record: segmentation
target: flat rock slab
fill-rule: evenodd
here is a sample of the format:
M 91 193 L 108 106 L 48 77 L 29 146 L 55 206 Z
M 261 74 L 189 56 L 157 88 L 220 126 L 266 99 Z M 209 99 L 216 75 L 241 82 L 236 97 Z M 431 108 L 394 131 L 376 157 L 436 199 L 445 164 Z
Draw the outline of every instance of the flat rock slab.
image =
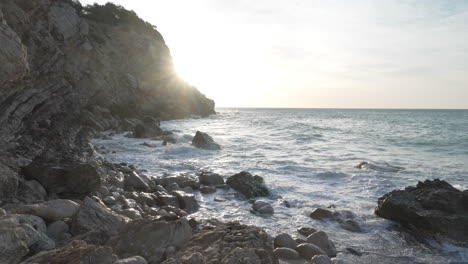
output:
M 80 206 L 77 203 L 70 200 L 62 199 L 56 199 L 58 200 L 53 200 L 42 203 L 30 205 L 26 205 L 16 209 L 16 213 L 21 214 L 29 214 L 38 216 L 45 219 L 53 221 L 62 220 L 66 218 L 70 218 L 76 214 Z

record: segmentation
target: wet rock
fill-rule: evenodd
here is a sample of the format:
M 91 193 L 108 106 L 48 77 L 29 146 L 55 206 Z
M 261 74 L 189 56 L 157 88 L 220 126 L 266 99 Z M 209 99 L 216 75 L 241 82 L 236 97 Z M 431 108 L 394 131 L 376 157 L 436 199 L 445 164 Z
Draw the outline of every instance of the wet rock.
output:
M 307 242 L 315 245 L 319 247 L 330 257 L 334 257 L 337 255 L 337 251 L 333 242 L 328 239 L 328 235 L 324 232 L 322 231 L 318 231 L 314 233 L 307 237 Z
M 263 178 L 259 176 L 253 176 L 249 172 L 243 171 L 239 173 L 229 177 L 226 182 L 230 187 L 236 190 L 246 197 L 247 199 L 264 196 L 268 196 L 270 193 L 266 186 L 264 184 Z
M 319 255 L 312 257 L 311 262 L 313 264 L 333 264 L 331 259 L 327 256 L 322 255 Z
M 221 146 L 214 141 L 212 137 L 205 133 L 198 131 L 197 130 L 196 134 L 192 140 L 192 145 L 198 148 L 208 149 L 213 150 L 220 150 L 221 148 Z
M 175 137 L 171 135 L 166 135 L 162 137 L 163 143 L 163 145 L 167 145 L 169 143 L 173 144 L 177 143 L 177 141 Z
M 133 220 L 136 219 L 140 219 L 142 218 L 141 213 L 137 210 L 132 208 L 128 208 L 128 209 L 121 210 L 119 213 Z
M 119 260 L 113 263 L 116 264 L 146 264 L 148 263 L 143 257 L 139 256 L 136 256 L 132 257 Z
M 326 255 L 326 253 L 319 247 L 313 244 L 309 243 L 302 243 L 304 244 L 299 244 L 296 248 L 296 250 L 303 258 L 308 259 L 308 260 L 317 255 Z
M 263 201 L 255 201 L 252 207 L 252 209 L 256 212 L 260 214 L 274 214 L 274 210 L 270 203 Z
M 112 253 L 112 249 L 108 247 L 105 247 L 88 244 L 81 240 L 75 240 L 61 248 L 50 250 L 43 251 L 22 262 L 22 264 L 41 264 L 58 263 L 81 264 L 113 264 L 116 260 Z
M 73 217 L 72 222 L 72 233 L 76 235 L 83 234 L 92 230 L 97 230 L 105 232 L 111 235 L 116 235 L 118 231 L 122 228 L 126 221 L 126 218 L 111 211 L 104 205 L 95 201 L 87 196 L 83 201 L 76 216 Z
M 23 172 L 27 178 L 37 180 L 49 192 L 60 194 L 64 193 L 67 194 L 84 194 L 96 191 L 98 191 L 101 185 L 101 179 L 102 171 L 94 165 L 83 163 L 61 164 L 50 164 L 39 162 L 34 162 L 23 168 Z
M 301 257 L 297 251 L 293 249 L 284 247 L 277 247 L 273 252 L 276 257 L 280 259 L 284 259 L 291 260 L 302 258 Z
M 1 163 L 0 164 L 0 201 L 7 200 L 8 200 L 15 197 L 17 192 L 18 186 L 19 185 L 18 180 L 17 174 L 14 172 L 9 168 Z M 0 23 L 0 29 L 1 27 L 1 21 Z M 1 37 L 1 32 L 0 35 Z
M 224 184 L 224 179 L 218 174 L 210 172 L 202 172 L 199 177 L 199 180 L 201 184 L 208 185 L 220 185 Z
M 297 228 L 298 233 L 300 233 L 302 235 L 306 236 L 306 237 L 317 231 L 316 229 L 309 227 L 302 227 L 298 229 Z
M 70 200 L 62 199 L 56 199 L 58 200 L 53 200 L 42 203 L 30 205 L 25 205 L 15 210 L 16 213 L 23 214 L 30 214 L 38 216 L 45 219 L 53 221 L 62 220 L 66 218 L 69 218 L 76 214 L 79 208 L 78 204 Z
M 180 188 L 184 188 L 188 186 L 192 188 L 193 189 L 198 190 L 200 187 L 200 183 L 198 179 L 199 178 L 192 175 L 181 175 L 179 176 L 175 176 L 160 178 L 155 179 L 154 181 L 156 185 L 160 185 L 167 189 L 171 184 L 176 183 Z
M 163 131 L 155 121 L 153 122 L 146 122 L 138 124 L 134 127 L 133 132 L 133 136 L 136 138 L 150 138 L 159 136 L 163 134 Z
M 317 208 L 309 215 L 310 217 L 317 220 L 332 219 L 334 218 L 334 215 L 332 211 L 325 209 L 321 208 Z
M 115 253 L 121 257 L 140 256 L 144 257 L 150 263 L 158 263 L 162 261 L 165 249 L 169 246 L 181 247 L 192 237 L 192 230 L 186 219 L 182 219 L 170 222 L 145 219 L 140 220 L 135 220 L 126 224 L 120 233 L 116 236 L 111 238 L 106 244 L 114 248 Z M 134 243 L 134 241 L 138 241 L 138 243 Z
M 179 199 L 173 195 L 165 194 L 158 193 L 158 199 L 157 201 L 159 205 L 166 206 L 171 206 L 175 208 L 180 208 Z
M 157 148 L 157 144 L 148 142 L 145 142 L 141 144 L 141 145 L 152 148 Z
M 463 192 L 455 188 L 446 182 L 437 179 L 435 180 L 427 180 L 423 182 L 419 182 L 415 187 L 408 187 L 403 190 L 395 190 L 378 199 L 377 205 L 375 213 L 379 216 L 396 221 L 407 227 L 416 229 L 421 232 L 443 240 L 447 239 L 454 243 L 464 246 L 468 246 L 468 191 Z
M 217 189 L 215 187 L 207 186 L 202 186 L 200 189 L 201 193 L 206 194 L 215 193 Z
M 149 185 L 135 172 L 132 171 L 132 172 L 127 175 L 124 182 L 126 188 L 131 188 L 135 190 L 146 191 L 150 189 Z
M 274 240 L 274 243 L 275 247 L 282 247 L 286 248 L 295 249 L 298 245 L 296 241 L 288 234 L 284 233 L 277 235 Z
M 195 212 L 199 207 L 198 203 L 193 194 L 187 193 L 183 191 L 174 191 L 170 193 L 175 196 L 179 200 L 180 208 L 185 210 L 189 212 Z
M 358 233 L 362 232 L 362 231 L 359 225 L 356 221 L 351 219 L 348 219 L 340 223 L 340 226 L 344 229 L 352 232 L 356 232 Z

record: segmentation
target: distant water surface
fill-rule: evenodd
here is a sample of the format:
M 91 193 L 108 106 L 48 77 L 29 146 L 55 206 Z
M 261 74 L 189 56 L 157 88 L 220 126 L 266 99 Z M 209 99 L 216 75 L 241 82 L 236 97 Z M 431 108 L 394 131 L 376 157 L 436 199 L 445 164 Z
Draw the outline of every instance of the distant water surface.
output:
M 199 196 L 203 208 L 195 215 L 200 218 L 217 218 L 225 221 L 234 220 L 261 226 L 273 235 L 282 232 L 297 234 L 295 230 L 302 226 L 310 226 L 325 230 L 340 250 L 351 247 L 367 253 L 360 258 L 347 253 L 341 256 L 353 263 L 468 263 L 468 250 L 448 245 L 440 245 L 434 242 L 432 246 L 423 245 L 401 232 L 396 224 L 374 216 L 373 212 L 378 198 L 389 191 L 415 184 L 420 180 L 442 178 L 461 190 L 468 188 L 468 110 L 396 110 L 340 109 L 247 109 L 219 108 L 218 114 L 205 118 L 194 118 L 163 122 L 163 129 L 173 130 L 178 140 L 177 144 L 152 148 L 141 146 L 147 139 L 131 139 L 118 135 L 112 140 L 96 140 L 96 145 L 104 145 L 118 152 L 105 156 L 113 160 L 130 162 L 148 170 L 149 176 L 160 177 L 166 174 L 193 173 L 203 170 L 210 170 L 226 176 L 245 170 L 263 177 L 275 195 L 268 201 L 274 204 L 275 213 L 273 217 L 261 217 L 250 213 L 248 202 L 235 199 L 232 192 L 219 192 L 215 195 Z M 365 233 L 352 233 L 342 229 L 336 223 L 324 223 L 310 219 L 307 215 L 315 208 L 334 205 L 337 210 L 349 210 L 355 213 Z M 220 151 L 201 150 L 192 147 L 189 142 L 197 130 L 207 132 L 224 148 Z M 362 170 L 355 168 L 362 161 L 370 161 L 383 168 Z M 225 203 L 212 201 L 215 196 L 227 198 Z M 282 203 L 283 199 L 288 201 L 294 206 L 288 209 Z M 386 170 L 394 167 L 404 167 L 401 171 Z

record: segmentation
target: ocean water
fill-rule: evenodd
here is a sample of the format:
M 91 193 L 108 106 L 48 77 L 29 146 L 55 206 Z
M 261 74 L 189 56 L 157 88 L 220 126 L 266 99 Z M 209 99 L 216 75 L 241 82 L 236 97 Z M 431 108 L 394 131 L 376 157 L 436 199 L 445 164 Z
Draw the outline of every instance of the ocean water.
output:
M 97 146 L 106 146 L 117 153 L 104 155 L 111 160 L 133 163 L 148 171 L 148 176 L 159 177 L 184 173 L 193 174 L 202 170 L 214 171 L 226 177 L 244 170 L 262 176 L 273 193 L 272 197 L 263 199 L 273 204 L 276 213 L 270 217 L 263 217 L 250 213 L 250 203 L 236 199 L 233 191 L 221 191 L 208 195 L 196 194 L 202 207 L 194 216 L 205 219 L 214 218 L 225 221 L 234 220 L 263 227 L 272 235 L 284 232 L 298 236 L 296 229 L 303 226 L 309 226 L 326 231 L 340 252 L 339 256 L 353 263 L 468 263 L 468 250 L 448 244 L 440 244 L 433 241 L 428 245 L 417 241 L 410 235 L 401 231 L 396 223 L 374 216 L 376 200 L 389 191 L 416 184 L 420 180 L 440 178 L 463 190 L 468 188 L 468 110 L 379 110 L 335 109 L 224 109 L 217 109 L 218 114 L 205 118 L 195 118 L 163 122 L 162 127 L 175 133 L 178 143 L 162 147 L 161 141 L 153 141 L 159 147 L 151 148 L 140 145 L 150 139 L 131 139 L 118 134 L 111 140 L 95 140 Z M 337 223 L 316 221 L 308 217 L 313 208 L 335 205 L 337 210 L 348 210 L 354 213 L 364 233 L 352 233 L 341 228 Z M 209 133 L 223 148 L 218 151 L 197 149 L 191 146 L 190 141 L 197 130 Z M 359 169 L 355 168 L 362 160 L 376 164 L 377 168 Z M 365 253 L 361 258 L 345 252 L 345 247 L 351 247 Z M 225 198 L 225 202 L 215 202 L 214 197 Z M 291 209 L 284 206 L 284 199 L 291 204 Z M 405 168 L 399 171 L 396 167 Z

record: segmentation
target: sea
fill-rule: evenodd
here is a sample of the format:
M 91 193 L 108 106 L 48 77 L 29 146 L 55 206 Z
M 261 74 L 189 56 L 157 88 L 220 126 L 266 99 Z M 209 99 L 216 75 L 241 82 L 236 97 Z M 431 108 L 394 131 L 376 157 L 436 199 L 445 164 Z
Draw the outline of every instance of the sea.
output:
M 296 230 L 300 227 L 313 227 L 326 232 L 337 247 L 340 258 L 352 263 L 468 263 L 468 249 L 435 241 L 422 242 L 394 222 L 378 217 L 374 214 L 377 198 L 395 189 L 401 189 L 427 179 L 443 179 L 462 191 L 468 188 L 468 110 L 325 109 L 287 109 L 217 108 L 217 114 L 202 118 L 196 116 L 186 119 L 161 122 L 162 129 L 173 131 L 177 143 L 164 146 L 161 141 L 128 138 L 121 134 L 115 135 L 112 140 L 95 139 L 98 148 L 103 146 L 116 152 L 102 155 L 110 160 L 132 163 L 147 171 L 147 175 L 153 177 L 166 177 L 171 175 L 194 174 L 204 171 L 213 171 L 225 177 L 244 171 L 263 177 L 273 195 L 261 199 L 271 203 L 275 211 L 274 216 L 263 216 L 252 213 L 249 201 L 237 199 L 233 190 L 221 190 L 209 195 L 196 194 L 201 207 L 193 216 L 199 219 L 215 219 L 225 221 L 233 221 L 260 226 L 273 236 L 282 232 L 299 236 Z M 344 230 L 337 222 L 313 220 L 308 216 L 314 208 L 330 206 L 335 210 L 352 211 L 363 232 L 357 233 Z M 190 142 L 197 131 L 206 132 L 222 146 L 222 150 L 209 150 L 194 148 Z M 361 169 L 355 167 L 363 161 L 376 165 Z M 350 254 L 348 247 L 361 252 L 361 256 Z M 143 142 L 151 142 L 157 147 L 142 146 Z

